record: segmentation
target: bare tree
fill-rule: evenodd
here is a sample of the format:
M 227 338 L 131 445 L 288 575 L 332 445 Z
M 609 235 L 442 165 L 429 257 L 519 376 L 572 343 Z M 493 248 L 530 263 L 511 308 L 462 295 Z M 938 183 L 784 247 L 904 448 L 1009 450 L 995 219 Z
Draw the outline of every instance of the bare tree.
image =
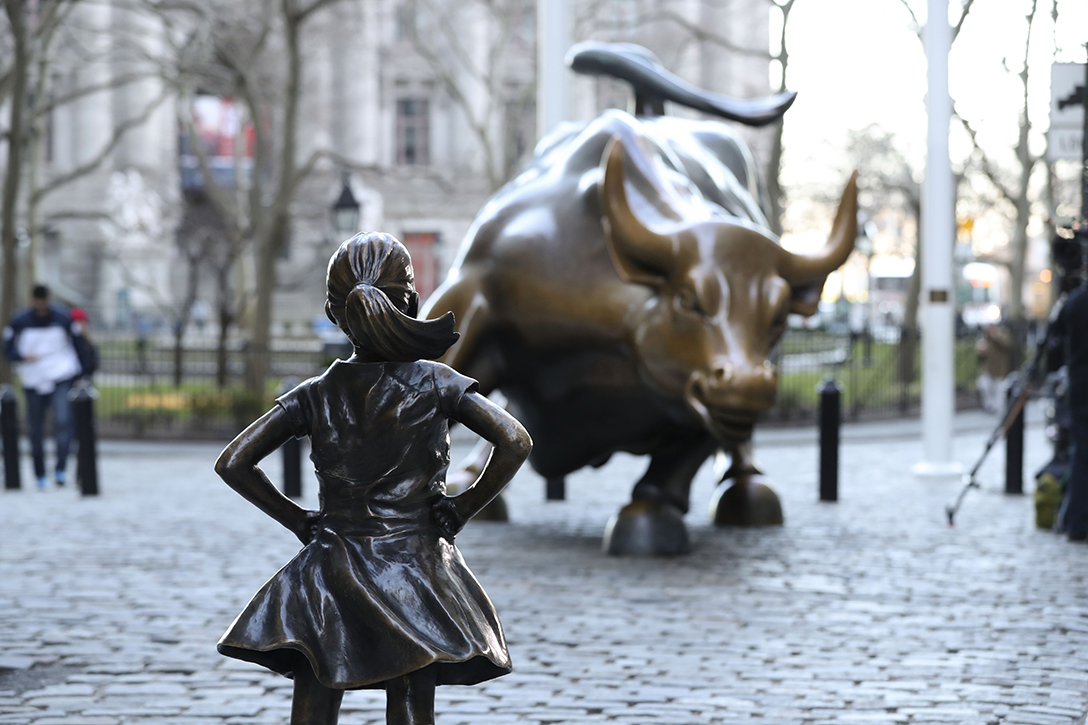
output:
M 222 219 L 229 246 L 238 255 L 227 255 L 228 260 L 236 259 L 243 249 L 252 248 L 255 259 L 254 295 L 248 342 L 246 387 L 256 398 L 263 398 L 268 373 L 273 294 L 277 285 L 276 262 L 290 231 L 291 209 L 298 187 L 316 163 L 319 153 L 301 162 L 297 157 L 297 139 L 303 57 L 300 39 L 307 24 L 318 11 L 333 4 L 337 0 L 279 0 L 275 3 L 257 2 L 234 3 L 194 2 L 185 4 L 184 10 L 202 29 L 187 46 L 179 49 L 179 89 L 183 124 L 194 143 L 207 197 Z M 236 98 L 254 131 L 252 173 L 242 174 L 243 164 L 235 163 L 236 175 L 233 189 L 217 183 L 197 135 L 191 112 L 197 87 Z M 219 278 L 228 279 L 229 270 Z
M 1033 129 L 1028 107 L 1032 29 L 1039 14 L 1039 0 L 1030 0 L 1024 15 L 1022 49 L 1013 62 L 1007 56 L 1003 61 L 1003 69 L 1018 80 L 1020 95 L 1015 143 L 1011 160 L 1007 156 L 1005 144 L 987 144 L 979 133 L 978 122 L 967 117 L 960 107 L 955 108 L 954 117 L 966 132 L 973 148 L 964 173 L 980 173 L 997 191 L 1002 203 L 994 207 L 1007 209 L 1011 228 L 1008 258 L 1000 260 L 1009 269 L 1010 291 L 1008 318 L 1020 338 L 1026 326 L 1023 299 L 1028 241 L 1028 228 L 1033 212 L 1035 172 L 1045 155 L 1032 153 L 1030 145 Z M 953 25 L 953 41 L 958 37 L 973 7 L 973 0 L 963 0 L 957 21 Z M 923 30 L 906 0 L 900 0 L 910 13 L 913 28 L 920 39 Z M 1056 19 L 1056 2 L 1052 14 Z
M 1025 29 L 1022 56 L 1019 60 L 1019 68 L 1010 67 L 1007 58 L 1004 64 L 1006 72 L 1014 74 L 1020 82 L 1021 101 L 1018 113 L 1017 140 L 1014 149 L 1015 162 L 1011 173 L 1002 169 L 997 162 L 997 153 L 984 147 L 974 123 L 957 111 L 956 117 L 970 136 L 974 149 L 972 162 L 998 191 L 1003 199 L 1012 209 L 1012 228 L 1010 257 L 1006 263 L 1010 277 L 1010 295 L 1008 316 L 1016 332 L 1023 333 L 1025 317 L 1023 297 L 1028 241 L 1028 228 L 1032 213 L 1033 190 L 1031 186 L 1035 170 L 1043 159 L 1043 154 L 1033 154 L 1029 146 L 1032 124 L 1028 111 L 1028 96 L 1030 69 L 1031 31 L 1038 9 L 1038 0 L 1031 0 L 1030 6 L 1024 17 Z
M 842 156 L 843 167 L 833 170 L 836 176 L 845 175 L 855 168 L 859 171 L 859 202 L 878 227 L 884 225 L 886 231 L 890 231 L 891 247 L 886 247 L 881 251 L 914 257 L 915 265 L 908 282 L 903 305 L 900 344 L 897 351 L 896 380 L 908 384 L 915 379 L 915 359 L 918 337 L 918 304 L 920 293 L 920 250 L 919 239 L 921 212 L 921 193 L 920 174 L 908 145 L 892 133 L 873 123 L 860 130 L 848 132 Z M 804 192 L 804 198 L 811 199 L 832 210 L 839 197 L 828 195 L 826 187 Z
M 417 55 L 422 59 L 448 96 L 460 111 L 483 156 L 483 166 L 491 191 L 496 190 L 512 176 L 519 160 L 518 144 L 512 142 L 515 120 L 530 106 L 536 90 L 536 78 L 532 71 L 535 35 L 530 31 L 535 5 L 531 0 L 463 0 L 456 2 L 441 0 L 410 0 L 402 6 L 400 22 Z M 527 61 L 529 73 L 518 73 L 519 62 Z
M 25 99 L 31 64 L 30 41 L 25 4 L 19 0 L 5 0 L 4 8 L 8 20 L 13 46 L 12 62 L 7 73 L 10 90 L 9 117 L 7 132 L 7 162 L 0 205 L 0 246 L 2 250 L 3 270 L 0 282 L 0 324 L 7 324 L 15 312 L 17 303 L 16 286 L 18 278 L 17 253 L 16 208 L 22 171 Z M 6 358 L 0 361 L 0 383 L 11 383 L 11 367 Z
M 7 163 L 0 220 L 3 255 L 3 278 L 0 282 L 0 319 L 6 321 L 14 314 L 17 304 L 17 279 L 36 280 L 42 226 L 41 205 L 46 196 L 100 169 L 129 132 L 145 123 L 166 97 L 164 93 L 155 98 L 140 112 L 115 124 L 104 144 L 82 163 L 71 169 L 50 175 L 44 182 L 43 146 L 48 115 L 57 109 L 95 94 L 105 93 L 158 74 L 157 67 L 122 73 L 106 72 L 103 79 L 80 84 L 61 93 L 54 86 L 52 69 L 57 60 L 56 38 L 68 34 L 67 50 L 84 47 L 81 42 L 108 31 L 73 22 L 74 11 L 80 4 L 79 0 L 57 0 L 53 2 L 24 2 L 4 0 L 11 48 L 10 64 L 0 60 L 0 101 L 7 100 L 10 114 L 5 140 L 7 144 Z M 25 200 L 22 219 L 30 243 L 25 268 L 20 270 L 17 253 L 20 200 Z M 79 59 L 81 66 L 108 69 L 114 58 L 110 54 L 90 54 Z M 10 381 L 10 369 L 6 361 L 0 361 L 0 380 Z M 141 0 L 133 0 L 133 4 L 118 7 L 138 13 Z M 114 38 L 115 45 L 120 45 L 124 38 Z M 67 214 L 62 208 L 57 215 L 62 218 Z

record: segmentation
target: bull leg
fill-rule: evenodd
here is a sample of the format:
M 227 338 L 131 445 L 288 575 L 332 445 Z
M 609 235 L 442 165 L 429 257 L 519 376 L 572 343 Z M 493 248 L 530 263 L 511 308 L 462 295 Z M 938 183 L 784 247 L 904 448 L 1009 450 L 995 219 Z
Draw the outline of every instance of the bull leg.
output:
M 494 366 L 481 359 L 487 356 L 479 354 L 479 343 L 489 320 L 489 308 L 485 298 L 479 292 L 478 282 L 471 278 L 463 278 L 439 288 L 426 304 L 422 316 L 433 319 L 449 311 L 454 313 L 460 338 L 444 356 L 443 362 L 458 371 L 477 379 L 481 394 L 488 395 L 497 385 Z M 459 468 L 447 476 L 447 491 L 453 496 L 468 489 L 476 480 L 491 454 L 492 446 L 488 441 L 481 439 Z M 473 520 L 483 520 L 507 522 L 509 518 L 507 505 L 501 494 L 475 516 Z
M 664 448 L 654 453 L 647 471 L 634 488 L 631 502 L 613 517 L 607 526 L 604 539 L 604 548 L 608 553 L 616 555 L 678 555 L 690 552 L 690 543 L 683 517 L 689 506 L 689 495 L 692 479 L 706 458 L 714 452 L 718 444 L 708 437 L 697 437 Z
M 776 494 L 768 485 L 753 460 L 751 442 L 747 441 L 737 445 L 733 451 L 730 466 L 722 475 L 721 480 L 712 498 L 710 508 L 711 520 L 718 526 L 757 526 L 780 525 L 784 522 L 781 504 Z

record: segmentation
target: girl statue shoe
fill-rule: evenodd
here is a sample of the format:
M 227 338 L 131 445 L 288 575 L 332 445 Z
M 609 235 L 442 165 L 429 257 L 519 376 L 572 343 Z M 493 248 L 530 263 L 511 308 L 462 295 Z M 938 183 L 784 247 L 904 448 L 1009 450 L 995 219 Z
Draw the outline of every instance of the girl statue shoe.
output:
M 353 342 L 354 354 L 292 390 L 227 446 L 216 463 L 216 472 L 237 492 L 297 535 L 305 547 L 261 588 L 217 644 L 221 654 L 256 663 L 295 679 L 291 725 L 330 725 L 336 723 L 344 689 L 386 689 L 388 724 L 433 724 L 435 686 L 445 684 L 473 684 L 509 673 L 511 662 L 494 607 L 454 546 L 454 535 L 507 484 L 528 455 L 533 443 L 519 422 L 476 391 L 474 381 L 435 361 L 457 340 L 452 313 L 433 321 L 416 320 L 418 303 L 408 251 L 392 236 L 372 232 L 345 241 L 329 261 L 326 312 Z M 311 456 L 320 485 L 320 511 L 307 511 L 278 492 L 257 464 L 291 437 L 310 437 Z M 495 445 L 494 454 L 472 487 L 456 497 L 445 496 L 445 477 L 449 462 L 448 426 L 450 420 L 460 422 Z

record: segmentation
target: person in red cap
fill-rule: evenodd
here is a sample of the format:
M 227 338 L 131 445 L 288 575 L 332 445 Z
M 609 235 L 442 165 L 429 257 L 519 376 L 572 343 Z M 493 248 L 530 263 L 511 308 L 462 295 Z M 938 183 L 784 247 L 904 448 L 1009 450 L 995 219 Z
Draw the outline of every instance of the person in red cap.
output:
M 97 369 L 99 361 L 97 350 L 89 334 L 89 318 L 85 310 L 80 307 L 74 307 L 69 310 L 69 315 L 74 325 L 78 326 L 81 334 L 73 337 L 73 342 L 81 367 L 80 377 L 89 380 Z

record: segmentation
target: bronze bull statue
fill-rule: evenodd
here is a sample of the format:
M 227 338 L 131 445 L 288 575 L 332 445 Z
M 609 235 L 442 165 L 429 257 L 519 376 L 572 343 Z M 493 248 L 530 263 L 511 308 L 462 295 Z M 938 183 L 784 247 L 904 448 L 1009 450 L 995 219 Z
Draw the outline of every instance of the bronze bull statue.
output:
M 488 202 L 478 215 L 447 278 L 424 307 L 425 317 L 454 311 L 461 336 L 443 361 L 478 380 L 483 394 L 499 389 L 536 442 L 529 462 L 553 487 L 580 467 L 601 465 L 617 450 L 652 456 L 647 472 L 634 486 L 633 499 L 609 524 L 604 546 L 616 554 L 679 554 L 690 548 L 682 517 L 688 509 L 691 479 L 706 459 L 721 449 L 733 458 L 711 506 L 718 524 L 757 525 L 783 523 L 777 496 L 758 479 L 748 443 L 757 417 L 774 403 L 778 374 L 767 357 L 785 331 L 789 313 L 813 315 L 827 274 L 846 262 L 856 237 L 856 173 L 845 188 L 827 245 L 816 254 L 798 255 L 783 249 L 767 227 L 755 165 L 747 146 L 720 122 L 637 116 L 612 110 L 585 125 L 544 139 L 526 168 Z M 643 91 L 639 107 L 654 107 L 654 94 Z

